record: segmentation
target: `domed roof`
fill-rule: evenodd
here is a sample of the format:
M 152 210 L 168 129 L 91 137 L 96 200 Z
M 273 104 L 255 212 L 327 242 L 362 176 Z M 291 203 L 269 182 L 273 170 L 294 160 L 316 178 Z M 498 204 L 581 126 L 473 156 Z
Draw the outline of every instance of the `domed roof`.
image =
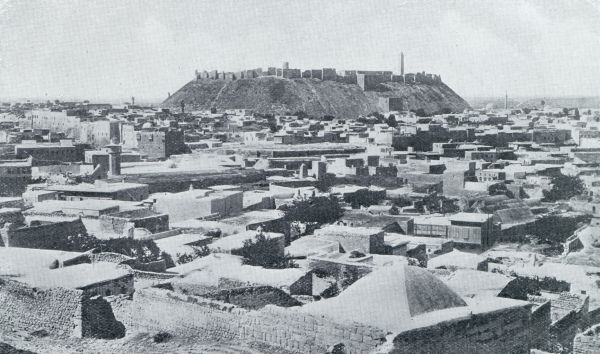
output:
M 148 122 L 147 122 L 142 125 L 142 129 L 152 129 L 153 127 L 152 123 Z
M 457 294 L 439 279 L 423 268 L 403 265 L 396 265 L 377 269 L 357 281 L 336 297 L 319 301 L 303 306 L 302 310 L 312 314 L 325 315 L 336 321 L 343 322 L 351 321 L 375 326 L 385 330 L 400 331 L 431 322 L 435 323 L 447 319 L 466 316 L 470 313 L 466 302 Z

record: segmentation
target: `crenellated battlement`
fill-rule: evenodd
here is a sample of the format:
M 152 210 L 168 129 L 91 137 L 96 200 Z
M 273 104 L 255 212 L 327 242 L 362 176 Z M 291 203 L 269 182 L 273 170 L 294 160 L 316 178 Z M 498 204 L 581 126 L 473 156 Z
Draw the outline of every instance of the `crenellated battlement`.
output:
M 296 68 L 289 68 L 289 62 L 284 62 L 281 68 L 269 67 L 265 71 L 261 68 L 233 72 L 229 72 L 214 70 L 208 71 L 204 70 L 195 72 L 196 80 L 226 80 L 231 81 L 245 79 L 252 79 L 265 76 L 279 77 L 289 79 L 299 79 L 299 78 L 335 81 L 351 84 L 359 85 L 364 91 L 375 90 L 379 84 L 390 82 L 409 84 L 425 84 L 432 85 L 441 84 L 442 80 L 440 75 L 423 72 L 403 74 L 403 63 L 400 74 L 389 71 L 347 70 L 342 70 L 338 71 L 334 68 L 309 69 L 303 70 Z

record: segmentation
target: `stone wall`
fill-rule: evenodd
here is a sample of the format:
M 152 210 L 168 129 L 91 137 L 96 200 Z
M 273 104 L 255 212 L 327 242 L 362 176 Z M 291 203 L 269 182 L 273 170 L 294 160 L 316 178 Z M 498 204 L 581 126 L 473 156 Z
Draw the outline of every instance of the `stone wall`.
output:
M 573 349 L 573 354 L 594 354 L 600 352 L 600 324 L 592 327 L 586 331 L 576 336 L 574 340 Z
M 34 248 L 47 249 L 63 249 L 62 241 L 64 236 L 72 236 L 83 235 L 88 232 L 80 218 L 72 221 L 64 221 L 36 226 L 19 228 L 10 230 L 6 228 L 0 231 L 5 245 L 12 247 Z
M 193 296 L 187 296 L 160 289 L 144 289 L 136 292 L 130 309 L 119 310 L 117 318 L 123 322 L 135 324 L 139 329 L 149 331 L 165 331 L 182 336 L 194 337 L 198 340 L 215 340 L 224 339 L 262 342 L 299 353 L 324 353 L 329 346 L 342 342 L 352 352 L 366 352 L 374 349 L 385 341 L 385 334 L 379 329 L 354 323 L 340 324 L 327 319 L 302 313 L 298 311 L 269 305 L 258 311 L 247 310 L 228 304 Z M 131 315 L 131 321 L 119 318 L 122 314 Z
M 23 283 L 6 279 L 0 279 L 0 330 L 13 330 L 30 332 L 42 329 L 53 335 L 82 337 L 81 323 L 82 319 L 82 299 L 83 291 L 73 289 L 53 288 L 33 288 Z
M 0 333 L 5 330 L 10 331 L 24 331 L 28 333 L 39 330 L 45 330 L 51 335 L 61 337 L 80 337 L 115 338 L 125 336 L 125 327 L 115 319 L 110 304 L 99 297 L 90 298 L 83 290 L 54 287 L 55 288 L 37 288 L 9 279 L 0 279 Z
M 530 311 L 527 307 L 514 308 L 499 310 L 492 313 L 474 314 L 468 319 L 444 322 L 430 327 L 416 329 L 402 333 L 394 338 L 394 348 L 389 352 L 394 354 L 431 353 L 459 354 L 472 353 L 529 353 L 530 347 L 530 335 L 529 331 Z
M 532 348 L 543 349 L 547 348 L 549 334 L 549 330 L 551 323 L 551 304 L 549 300 L 543 300 L 544 302 L 539 303 L 532 311 L 530 325 L 530 340 Z

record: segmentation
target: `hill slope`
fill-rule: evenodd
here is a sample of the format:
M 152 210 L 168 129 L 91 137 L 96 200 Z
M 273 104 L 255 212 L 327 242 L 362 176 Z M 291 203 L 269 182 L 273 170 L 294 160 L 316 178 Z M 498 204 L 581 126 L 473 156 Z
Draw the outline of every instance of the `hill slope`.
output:
M 422 108 L 429 114 L 447 107 L 453 111 L 462 111 L 470 105 L 443 83 L 438 85 L 385 83 L 379 92 L 370 91 L 364 92 L 358 85 L 314 79 L 287 79 L 269 76 L 252 79 L 244 79 L 232 81 L 218 80 L 194 80 L 185 85 L 163 102 L 162 106 L 168 108 L 178 108 L 183 100 L 189 109 L 208 109 L 214 107 L 220 109 L 248 108 L 260 113 L 280 113 L 302 111 L 314 116 L 332 115 L 338 117 L 356 117 L 378 110 L 378 100 L 380 96 L 403 97 L 411 110 Z

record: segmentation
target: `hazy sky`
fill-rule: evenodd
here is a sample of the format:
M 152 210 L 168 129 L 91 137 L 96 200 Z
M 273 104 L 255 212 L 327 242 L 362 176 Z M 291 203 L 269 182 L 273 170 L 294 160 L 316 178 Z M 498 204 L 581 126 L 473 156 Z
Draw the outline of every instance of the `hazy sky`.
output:
M 438 0 L 290 1 L 261 0 L 169 1 L 83 1 L 0 0 L 0 99 L 19 97 L 113 99 L 126 100 L 133 95 L 139 100 L 163 99 L 193 78 L 195 69 L 237 70 L 243 68 L 278 66 L 285 60 L 294 68 L 380 69 L 397 70 L 399 51 L 405 52 L 406 72 L 423 71 L 438 73 L 459 94 L 465 96 L 503 96 L 506 89 L 513 96 L 600 95 L 600 0 L 486 1 L 479 0 L 461 1 Z

